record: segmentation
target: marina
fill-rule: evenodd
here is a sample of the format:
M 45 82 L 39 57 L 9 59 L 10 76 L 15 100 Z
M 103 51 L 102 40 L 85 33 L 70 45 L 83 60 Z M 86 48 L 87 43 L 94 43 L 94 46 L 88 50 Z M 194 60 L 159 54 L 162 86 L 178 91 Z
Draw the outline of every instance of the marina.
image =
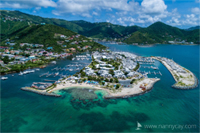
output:
M 51 73 L 59 72 L 64 75 L 73 75 L 77 71 L 56 71 L 58 70 L 51 71 L 54 67 L 63 68 L 70 64 L 76 64 L 71 60 L 58 60 L 56 64 L 57 65 L 51 64 L 45 68 L 26 75 L 17 75 L 20 73 L 4 75 L 9 79 L 1 81 L 2 115 L 7 116 L 2 118 L 4 122 L 3 126 L 5 130 L 12 128 L 14 132 L 30 132 L 30 128 L 34 132 L 44 132 L 51 131 L 66 132 L 66 125 L 69 132 L 80 132 L 84 130 L 84 132 L 91 132 L 94 126 L 93 124 L 88 124 L 88 121 L 92 123 L 105 119 L 103 124 L 99 124 L 94 128 L 97 129 L 102 126 L 104 127 L 109 131 L 113 132 L 113 125 L 121 125 L 120 131 L 130 129 L 129 132 L 135 132 L 136 126 L 127 127 L 127 121 L 134 125 L 136 125 L 138 120 L 142 125 L 146 125 L 150 123 L 155 125 L 168 123 L 176 125 L 178 120 L 179 123 L 193 124 L 198 125 L 199 123 L 197 117 L 199 113 L 198 109 L 199 103 L 199 90 L 198 88 L 190 90 L 175 89 L 171 87 L 175 82 L 169 71 L 158 61 L 151 65 L 159 68 L 159 70 L 155 70 L 150 68 L 143 68 L 142 65 L 147 66 L 151 64 L 142 64 L 140 70 L 141 71 L 149 72 L 153 73 L 147 76 L 153 78 L 157 77 L 161 78 L 148 93 L 132 97 L 124 95 L 123 97 L 114 99 L 105 99 L 99 98 L 81 101 L 76 99 L 74 101 L 72 95 L 80 95 L 84 98 L 94 92 L 98 94 L 97 96 L 104 96 L 104 92 L 86 91 L 88 93 L 78 90 L 81 87 L 75 87 L 71 90 L 77 90 L 76 92 L 70 92 L 66 90 L 61 90 L 55 93 L 58 94 L 44 93 L 36 94 L 37 92 L 22 91 L 24 86 L 31 86 L 33 82 L 49 82 L 53 83 L 59 79 L 59 76 L 51 76 L 47 78 L 44 76 L 39 78 L 40 75 L 48 72 Z M 122 50 L 148 56 L 157 55 L 173 58 L 177 62 L 191 71 L 199 78 L 199 70 L 198 72 L 199 65 L 198 46 L 186 46 L 160 45 L 148 48 L 143 48 L 135 46 L 117 45 L 113 44 L 109 46 L 111 50 Z M 181 132 L 198 132 L 198 128 L 177 130 Z M 84 65 L 85 60 L 79 60 L 79 64 L 86 66 L 90 63 Z M 163 132 L 163 129 L 153 129 L 154 132 Z M 158 74 L 154 76 L 153 71 L 162 73 L 162 77 Z M 74 125 L 78 123 L 80 128 L 74 129 Z M 55 120 L 58 124 L 49 126 L 49 123 L 55 123 Z M 62 114 L 63 117 L 58 119 L 58 114 Z M 184 52 L 177 52 L 181 47 Z M 165 132 L 171 132 L 171 129 L 166 129 Z M 49 80 L 53 81 L 44 81 L 44 79 Z M 41 123 L 37 121 L 42 119 Z M 18 121 L 9 121 L 12 119 Z M 9 84 L 11 80 L 13 84 Z M 94 121 L 93 117 L 97 118 Z M 75 59 L 74 62 L 78 62 Z M 48 95 L 54 95 L 51 97 Z M 108 111 L 110 114 L 108 117 Z M 86 124 L 88 125 L 86 129 Z

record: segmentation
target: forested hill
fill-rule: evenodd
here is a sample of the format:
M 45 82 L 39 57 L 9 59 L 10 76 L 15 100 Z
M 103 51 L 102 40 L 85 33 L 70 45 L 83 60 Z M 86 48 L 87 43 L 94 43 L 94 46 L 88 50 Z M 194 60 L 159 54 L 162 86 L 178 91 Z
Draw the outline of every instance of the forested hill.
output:
M 161 22 L 157 22 L 153 24 L 146 28 L 144 28 L 135 32 L 134 32 L 123 42 L 129 43 L 127 44 L 136 43 L 150 44 L 157 43 L 168 43 L 168 41 L 180 41 L 184 40 L 188 42 L 200 43 L 199 42 L 199 31 L 198 29 L 189 31 L 184 30 L 174 27 L 167 25 Z
M 75 32 L 76 32 L 85 36 L 96 38 L 120 38 L 132 33 L 138 30 L 139 29 L 141 29 L 141 27 L 137 26 L 131 26 L 125 27 L 127 26 L 116 25 L 109 23 L 105 22 L 99 23 L 92 23 L 85 21 L 82 20 L 78 21 L 68 21 L 61 19 L 49 18 L 45 18 L 38 16 L 28 14 L 18 11 L 10 11 L 2 10 L 1 13 L 1 18 L 10 17 L 14 17 L 19 18 L 24 21 L 33 23 L 38 24 L 42 23 L 51 24 L 63 27 Z
M 47 24 L 43 25 L 37 25 L 33 24 L 17 32 L 16 32 L 10 36 L 10 40 L 14 40 L 14 41 L 18 47 L 20 43 L 42 44 L 44 45 L 44 48 L 51 47 L 53 47 L 54 51 L 61 52 L 59 51 L 63 51 L 63 46 L 65 46 L 65 50 L 67 48 L 76 48 L 77 50 L 78 45 L 81 49 L 82 48 L 85 46 L 89 46 L 91 47 L 90 50 L 103 49 L 106 47 L 102 45 L 91 40 L 90 40 L 84 36 L 78 34 L 65 28 L 54 25 Z M 6 42 L 7 41 L 3 41 L 2 44 L 5 44 Z M 72 42 L 76 43 L 76 45 L 72 45 Z M 62 39 L 61 36 L 64 36 Z M 84 40 L 85 42 L 82 41 Z

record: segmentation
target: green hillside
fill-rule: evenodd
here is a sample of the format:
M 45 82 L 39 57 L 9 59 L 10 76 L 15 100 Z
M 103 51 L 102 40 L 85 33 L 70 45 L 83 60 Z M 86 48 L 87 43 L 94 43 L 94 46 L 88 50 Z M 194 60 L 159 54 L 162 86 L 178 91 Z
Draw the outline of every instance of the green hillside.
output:
M 128 44 L 137 43 L 141 43 L 145 44 L 145 43 L 149 44 L 158 43 L 166 43 L 169 41 L 179 41 L 184 40 L 191 41 L 197 43 L 198 43 L 199 39 L 199 34 L 198 30 L 188 31 L 183 30 L 178 28 L 167 25 L 161 22 L 157 22 L 153 24 L 146 28 L 141 29 L 136 32 L 132 33 L 124 42 Z
M 28 22 L 30 22 L 31 20 L 32 23 L 39 24 L 41 23 L 52 24 L 63 27 L 78 33 L 78 32 L 83 31 L 83 28 L 75 24 L 65 20 L 61 19 L 49 18 L 45 18 L 38 16 L 28 14 L 20 12 L 21 11 L 9 11 L 1 10 L 1 17 L 5 17 L 8 16 L 13 17 L 17 17 L 22 19 Z
M 26 22 L 22 22 L 8 21 L 5 22 L 1 20 L 0 22 L 1 22 L 0 28 L 1 30 L 1 36 L 0 40 L 2 41 L 7 38 L 10 34 L 13 34 L 19 31 L 24 29 L 24 28 L 28 27 L 28 23 Z
M 135 26 L 129 26 L 127 27 L 119 25 L 115 25 L 107 22 L 96 23 L 92 23 L 85 21 L 82 20 L 78 21 L 71 21 L 71 22 L 76 24 L 80 26 L 85 30 L 81 32 L 78 32 L 83 35 L 95 38 L 119 38 L 124 37 L 124 36 L 132 33 L 140 29 L 141 29 L 141 27 Z
M 153 24 L 146 28 L 142 28 L 137 26 L 127 26 L 116 25 L 106 22 L 96 23 L 92 23 L 85 21 L 82 20 L 78 21 L 68 21 L 61 19 L 48 18 L 44 18 L 37 16 L 31 15 L 17 11 L 1 11 L 1 23 L 2 23 L 1 29 L 1 41 L 5 39 L 19 31 L 22 30 L 28 26 L 28 22 L 30 24 L 39 24 L 43 23 L 55 25 L 65 28 L 66 28 L 72 31 L 88 37 L 113 40 L 115 38 L 119 39 L 117 40 L 119 41 L 123 41 L 128 44 L 137 43 L 143 44 L 162 43 L 168 43 L 168 41 L 180 41 L 184 40 L 189 41 L 196 43 L 199 43 L 199 29 L 195 29 L 199 27 L 195 27 L 189 29 L 191 30 L 185 30 L 170 26 L 165 24 L 161 22 L 157 22 Z M 2 19 L 9 16 L 12 17 L 16 17 L 22 19 L 22 21 L 9 21 L 9 20 L 5 22 L 2 21 L 6 21 Z
M 53 48 L 55 52 L 59 52 L 63 51 L 63 47 L 61 46 L 66 45 L 67 47 L 65 48 L 77 48 L 77 46 L 83 47 L 84 46 L 91 46 L 91 49 L 89 50 L 93 50 L 97 48 L 102 49 L 106 47 L 93 41 L 91 42 L 85 37 L 81 35 L 80 37 L 76 38 L 76 37 L 68 42 L 65 42 L 66 39 L 63 39 L 59 37 L 55 37 L 56 34 L 62 35 L 61 34 L 66 36 L 69 37 L 77 35 L 77 33 L 71 31 L 62 27 L 61 27 L 54 25 L 47 24 L 45 25 L 32 25 L 10 36 L 10 40 L 15 40 L 15 43 L 17 43 L 19 47 L 19 43 L 27 43 L 40 44 L 44 44 L 44 48 L 50 47 L 54 47 Z M 88 42 L 82 42 L 78 44 L 74 45 L 69 44 L 73 41 L 80 41 L 82 40 L 88 40 Z M 62 45 L 58 45 L 57 42 L 58 41 L 63 41 L 63 43 Z M 2 42 L 3 45 L 6 42 Z
M 187 29 L 184 29 L 188 31 L 199 29 L 200 29 L 200 26 L 194 26 L 196 27 L 191 27 Z
M 38 16 L 36 16 L 20 12 L 21 11 L 8 11 L 2 10 L 1 13 L 1 17 L 7 17 L 5 16 L 16 17 L 22 19 L 27 22 L 31 22 L 37 24 L 43 23 L 56 25 L 59 26 L 66 28 L 72 31 L 76 32 L 85 36 L 97 38 L 119 38 L 132 33 L 136 31 L 141 28 L 137 26 L 124 27 L 126 26 L 115 25 L 110 23 L 105 22 L 99 23 L 92 23 L 85 21 L 82 20 L 78 21 L 68 21 L 61 19 L 49 18 L 45 18 Z

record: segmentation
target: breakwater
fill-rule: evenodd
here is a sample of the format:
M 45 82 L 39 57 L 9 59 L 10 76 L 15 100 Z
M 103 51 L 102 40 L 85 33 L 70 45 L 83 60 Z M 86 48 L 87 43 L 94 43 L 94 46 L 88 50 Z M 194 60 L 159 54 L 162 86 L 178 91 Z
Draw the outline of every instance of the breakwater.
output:
M 199 82 L 195 75 L 193 75 L 195 80 L 194 84 L 190 86 L 177 86 L 176 83 L 173 85 L 172 84 L 172 88 L 179 89 L 193 89 L 197 87 L 198 87 Z
M 194 83 L 192 85 L 188 86 L 178 86 L 177 84 L 179 81 L 177 77 L 175 75 L 172 69 L 171 71 L 169 67 L 167 63 L 166 65 L 166 61 L 165 63 L 161 60 L 155 57 L 152 57 L 162 63 L 168 70 L 169 71 L 176 82 L 173 86 L 172 84 L 172 88 L 179 89 L 192 89 L 197 87 L 198 85 L 198 80 L 194 74 L 190 71 L 187 69 L 176 63 L 176 64 L 184 69 L 185 69 L 190 73 L 192 74 L 194 79 Z
M 60 97 L 62 96 L 54 93 L 43 92 L 31 89 L 29 89 L 26 87 L 22 87 L 21 90 L 26 91 L 28 91 L 36 93 L 41 95 L 50 96 L 56 97 Z

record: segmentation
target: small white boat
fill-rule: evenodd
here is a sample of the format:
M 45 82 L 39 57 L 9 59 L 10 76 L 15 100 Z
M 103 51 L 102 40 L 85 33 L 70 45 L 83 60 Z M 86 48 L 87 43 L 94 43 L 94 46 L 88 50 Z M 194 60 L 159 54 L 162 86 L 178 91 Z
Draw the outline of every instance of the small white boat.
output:
M 23 75 L 23 71 L 22 73 L 21 71 L 19 75 Z
M 69 71 L 73 71 L 73 69 L 69 69 Z
M 59 72 L 58 72 L 54 74 L 56 75 L 55 76 L 59 75 Z
M 36 71 L 39 71 L 41 69 L 36 69 Z
M 1 77 L 2 80 L 4 80 L 8 79 L 8 77 Z
M 159 74 L 162 76 L 161 72 L 159 70 Z
M 28 71 L 24 71 L 23 74 L 25 74 L 30 73 Z
M 56 61 L 53 61 L 50 63 L 55 64 L 56 64 Z
M 34 70 L 30 70 L 29 73 L 31 73 L 32 71 L 32 73 L 36 71 Z

